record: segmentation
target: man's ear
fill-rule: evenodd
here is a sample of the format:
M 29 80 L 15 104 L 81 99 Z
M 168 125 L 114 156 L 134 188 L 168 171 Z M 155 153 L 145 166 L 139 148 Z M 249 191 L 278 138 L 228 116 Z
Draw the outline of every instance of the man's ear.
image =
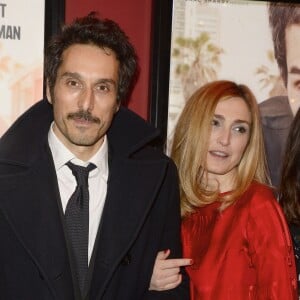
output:
M 51 104 L 52 104 L 52 100 L 50 90 L 48 82 L 46 88 L 46 93 L 47 101 Z

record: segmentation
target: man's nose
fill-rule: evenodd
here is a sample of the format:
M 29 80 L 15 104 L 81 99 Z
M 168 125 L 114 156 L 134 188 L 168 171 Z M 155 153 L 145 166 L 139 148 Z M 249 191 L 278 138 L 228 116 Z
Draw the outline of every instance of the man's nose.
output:
M 78 106 L 79 104 L 80 109 L 84 110 L 85 111 L 92 111 L 94 107 L 95 99 L 94 90 L 91 88 L 86 88 L 81 95 L 79 101 Z

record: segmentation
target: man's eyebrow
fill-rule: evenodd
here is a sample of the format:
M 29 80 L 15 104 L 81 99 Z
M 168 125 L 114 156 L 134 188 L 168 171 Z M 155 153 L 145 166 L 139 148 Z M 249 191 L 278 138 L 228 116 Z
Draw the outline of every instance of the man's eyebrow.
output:
M 289 71 L 288 73 L 293 74 L 300 74 L 300 68 L 295 66 L 292 66 Z
M 63 77 L 72 77 L 80 79 L 81 77 L 79 73 L 75 72 L 65 72 L 60 76 Z
M 116 84 L 115 80 L 106 78 L 101 79 L 97 80 L 97 83 L 108 83 L 113 85 L 116 86 Z

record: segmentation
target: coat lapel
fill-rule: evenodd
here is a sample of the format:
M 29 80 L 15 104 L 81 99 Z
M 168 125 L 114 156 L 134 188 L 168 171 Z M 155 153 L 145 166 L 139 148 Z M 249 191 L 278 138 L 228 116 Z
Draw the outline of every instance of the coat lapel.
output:
M 127 159 L 114 159 L 111 168 L 106 201 L 102 217 L 101 227 L 99 231 L 99 236 L 94 268 L 93 277 L 90 292 L 91 299 L 101 299 L 103 292 L 113 273 L 126 255 L 139 233 L 146 217 L 147 217 L 165 174 L 167 164 L 162 164 L 162 161 L 148 162 L 144 162 Z
M 57 181 L 51 160 L 46 156 L 40 159 L 26 171 L 18 171 L 15 175 L 1 176 L 0 207 L 7 219 L 20 242 L 28 253 L 38 269 L 41 277 L 47 282 L 52 293 L 56 295 L 55 282 L 57 278 L 68 280 L 59 286 L 69 287 L 71 283 L 70 279 L 71 275 L 66 273 L 70 272 L 62 224 L 57 201 L 58 193 Z

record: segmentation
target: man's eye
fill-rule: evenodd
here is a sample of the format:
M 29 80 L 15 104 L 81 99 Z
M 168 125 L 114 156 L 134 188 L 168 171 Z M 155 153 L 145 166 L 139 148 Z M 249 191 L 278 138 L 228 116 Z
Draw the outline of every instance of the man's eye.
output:
M 79 84 L 77 81 L 73 80 L 69 80 L 68 82 L 67 80 L 67 85 L 72 87 L 76 87 L 80 85 Z
M 101 84 L 97 86 L 97 90 L 103 92 L 108 92 L 110 89 L 108 85 L 106 84 Z
M 112 89 L 111 85 L 106 83 L 100 83 L 102 84 L 98 84 L 95 88 L 97 89 L 95 90 L 101 93 L 107 93 L 111 91 Z
M 101 91 L 109 91 L 110 90 L 108 86 L 109 85 L 100 85 L 100 87 L 99 87 Z
M 294 85 L 296 88 L 300 90 L 300 80 L 296 80 L 298 81 L 295 81 Z

